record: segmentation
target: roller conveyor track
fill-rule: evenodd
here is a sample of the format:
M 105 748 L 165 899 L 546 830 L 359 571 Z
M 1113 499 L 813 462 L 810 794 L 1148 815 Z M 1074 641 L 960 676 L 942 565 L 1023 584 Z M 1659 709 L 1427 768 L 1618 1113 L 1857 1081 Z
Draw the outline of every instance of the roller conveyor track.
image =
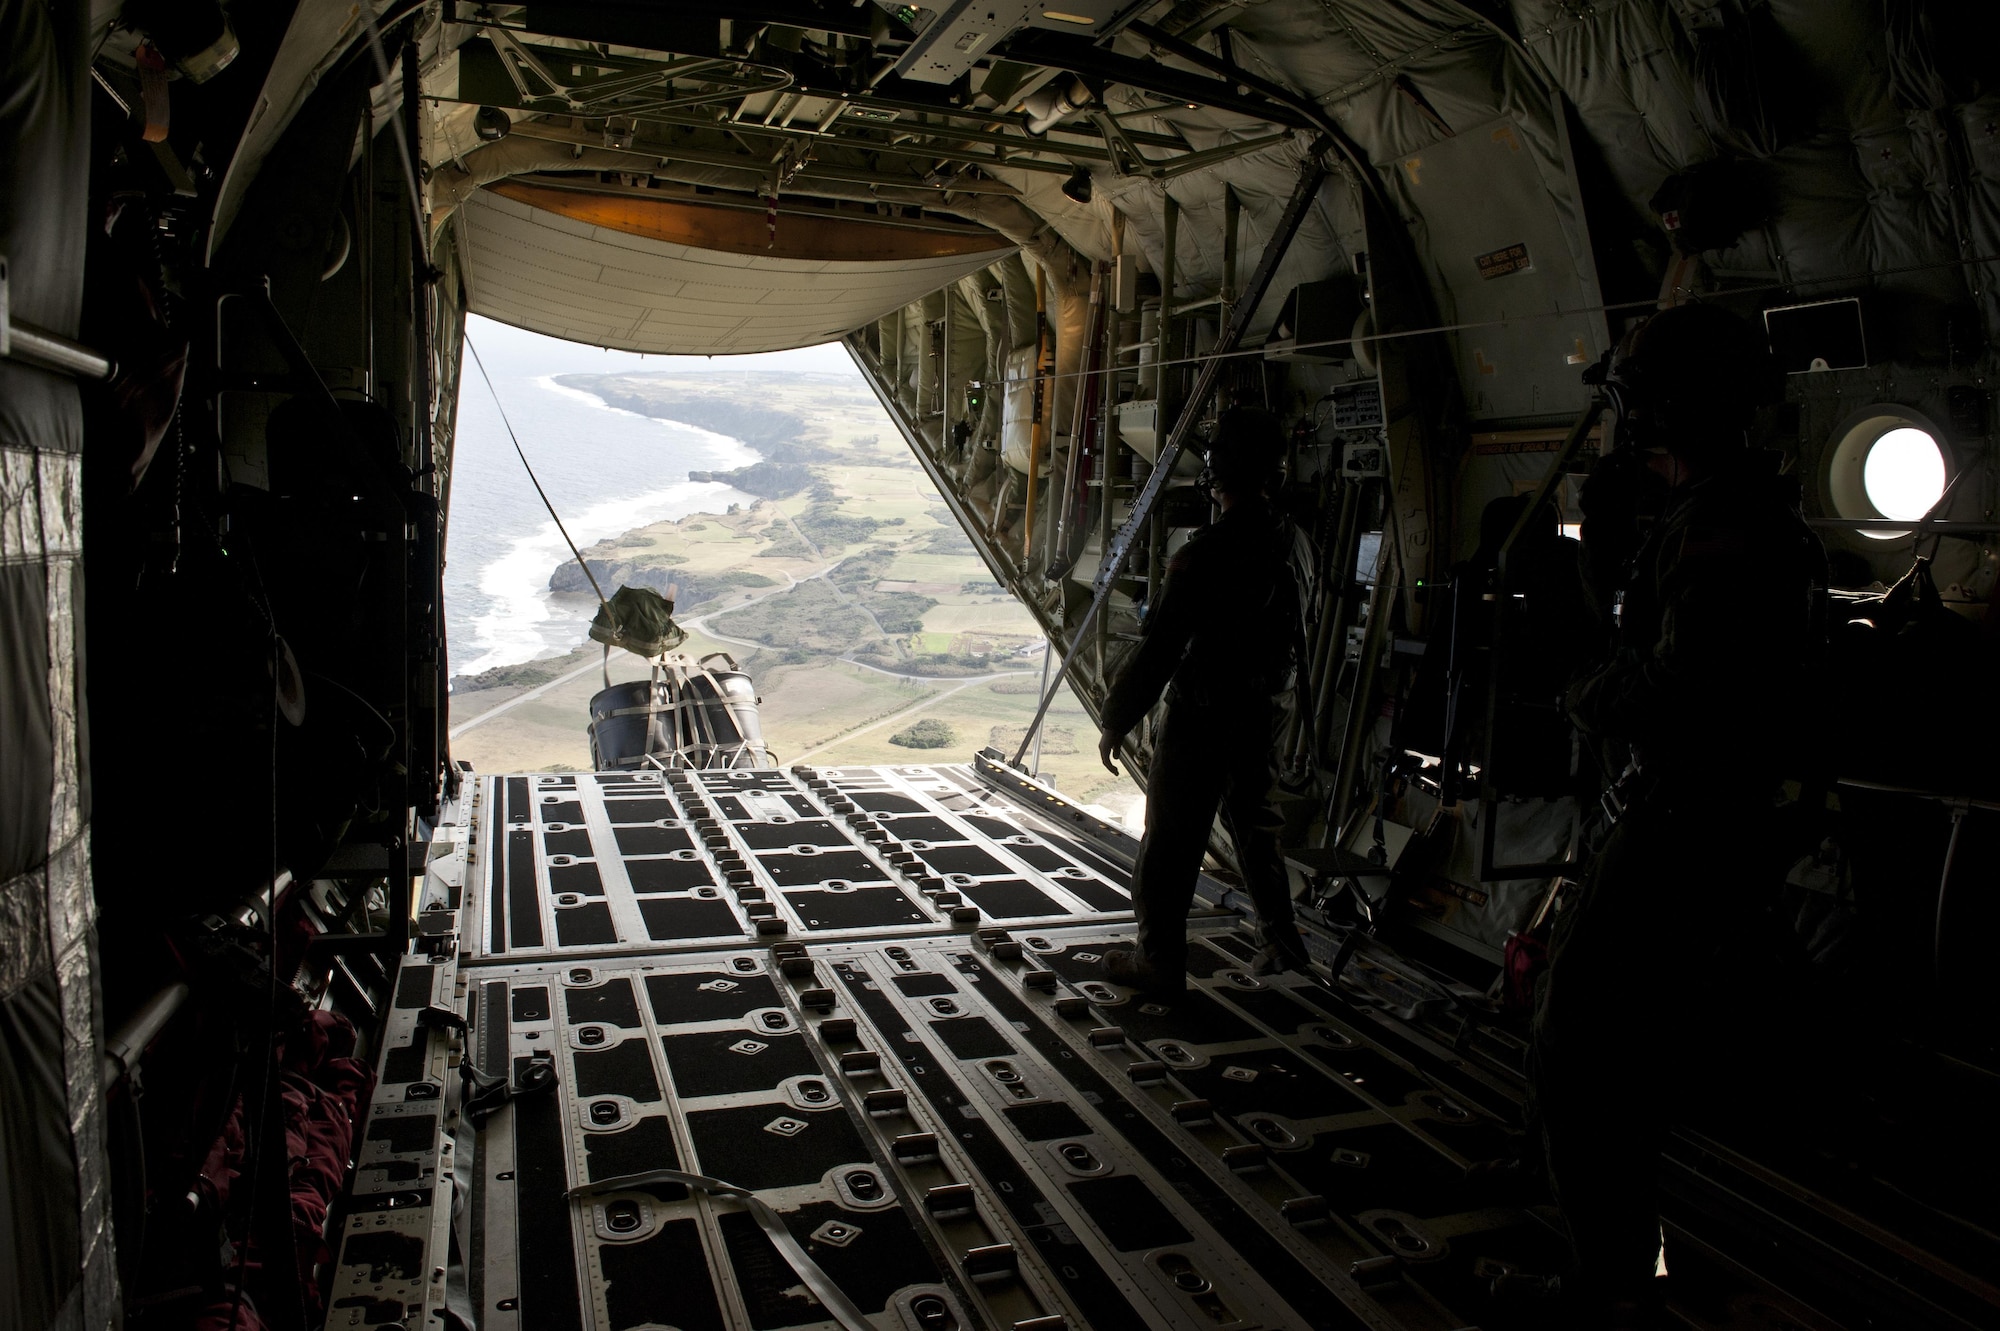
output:
M 1252 948 L 1222 884 L 1203 879 L 1188 998 L 1169 1011 L 1102 980 L 1101 953 L 1130 935 L 1127 845 L 1059 796 L 985 765 L 668 774 L 529 774 L 482 778 L 435 842 L 418 953 L 403 962 L 330 1304 L 330 1326 L 423 1325 L 452 1295 L 491 1331 L 834 1327 L 860 1319 L 877 1328 L 1497 1328 L 1545 1325 L 1546 1310 L 1492 1304 L 1495 1275 L 1560 1269 L 1559 1231 L 1547 1210 L 1502 1204 L 1486 1181 L 1523 1153 L 1517 1046 L 1500 1029 L 1440 1009 L 1435 979 L 1365 952 L 1336 988 L 1317 976 L 1252 977 Z M 759 1223 L 760 1213 L 804 1253 L 788 1256 Z M 466 1196 L 448 1243 L 450 1177 Z
M 430 951 L 404 963 L 330 1323 L 368 1325 L 444 1303 L 442 1187 L 464 1149 L 466 1294 L 485 1328 L 772 1328 L 839 1324 L 738 1198 L 681 1182 L 617 1183 L 650 1170 L 682 1170 L 755 1193 L 859 1311 L 879 1327 L 1456 1327 L 1455 1304 L 1498 1263 L 1547 1258 L 1550 1231 L 1524 1214 L 1480 1205 L 1468 1169 L 1518 1150 L 1491 1079 L 1441 1080 L 1379 1034 L 1365 1001 L 1302 978 L 1253 979 L 1232 915 L 1212 908 L 1193 951 L 1194 992 L 1170 1014 L 1102 981 L 1098 956 L 1130 932 L 1126 861 L 1060 799 L 995 784 L 966 766 L 713 773 L 529 774 L 482 778 L 431 870 Z M 459 1057 L 515 1092 L 472 1124 Z
M 1240 969 L 1240 940 L 1224 934 L 1197 945 L 1198 992 L 1172 1015 L 1083 976 L 1113 933 L 1070 925 L 1020 938 L 992 933 L 820 944 L 478 970 L 476 1005 L 485 1040 L 515 1063 L 552 1058 L 560 1091 L 492 1116 L 481 1144 L 510 1154 L 512 1181 L 481 1171 L 487 1234 L 516 1231 L 519 1253 L 489 1244 L 483 1268 L 487 1304 L 560 1300 L 584 1272 L 589 1326 L 803 1325 L 818 1317 L 782 1264 L 733 1201 L 645 1187 L 595 1196 L 573 1216 L 582 1250 L 574 1266 L 552 1239 L 544 1262 L 516 1262 L 562 1207 L 531 1180 L 595 1182 L 657 1168 L 691 1169 L 757 1192 L 869 1314 L 926 1293 L 948 1300 L 962 1325 L 1010 1325 L 1053 1314 L 1090 1326 L 1459 1326 L 1439 1307 L 1484 1263 L 1534 1253 L 1546 1235 L 1518 1214 L 1479 1207 L 1466 1183 L 1466 1162 L 1510 1151 L 1506 1128 L 1379 1046 L 1341 997 L 1308 982 L 1257 982 Z M 677 1305 L 689 1295 L 646 1252 L 702 1252 L 715 1277 L 716 1307 L 697 1316 Z
M 747 936 L 826 938 L 924 932 L 973 922 L 1124 917 L 1130 909 L 1121 865 L 983 786 L 962 768 L 881 768 L 803 774 L 767 769 L 710 773 L 546 774 L 489 778 L 478 829 L 490 851 L 468 909 L 470 956 L 484 962 L 612 951 L 635 954 L 742 943 Z

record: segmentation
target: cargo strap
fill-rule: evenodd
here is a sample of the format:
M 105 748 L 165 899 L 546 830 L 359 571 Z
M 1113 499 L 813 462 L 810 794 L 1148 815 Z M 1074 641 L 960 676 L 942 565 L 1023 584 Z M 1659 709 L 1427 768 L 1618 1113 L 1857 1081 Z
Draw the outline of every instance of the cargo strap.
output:
M 719 766 L 733 767 L 737 756 L 749 755 L 753 760 L 760 749 L 768 758 L 770 746 L 745 738 L 726 743 L 717 732 L 706 709 L 716 705 L 733 714 L 727 689 L 706 663 L 689 670 L 656 662 L 646 705 L 610 709 L 595 715 L 586 729 L 592 734 L 600 723 L 618 717 L 644 716 L 661 728 L 656 736 L 649 731 L 649 746 L 655 739 L 678 755 L 687 750 L 703 750 L 707 753 L 700 769 L 717 768 L 717 755 L 730 754 L 730 759 Z M 714 697 L 705 698 L 693 695 L 687 686 L 697 677 L 707 681 Z M 666 764 L 657 761 L 660 755 L 650 752 L 638 759 L 667 770 Z M 605 687 L 609 690 L 608 644 L 605 648 Z M 663 690 L 672 701 L 660 702 Z M 682 756 L 682 765 L 695 770 Z
M 875 1325 L 811 1257 L 784 1223 L 780 1216 L 750 1190 L 707 1176 L 671 1169 L 657 1169 L 598 1180 L 568 1190 L 567 1198 L 578 1200 L 601 1194 L 664 1184 L 679 1184 L 708 1194 L 740 1201 L 804 1285 L 845 1331 L 876 1331 Z

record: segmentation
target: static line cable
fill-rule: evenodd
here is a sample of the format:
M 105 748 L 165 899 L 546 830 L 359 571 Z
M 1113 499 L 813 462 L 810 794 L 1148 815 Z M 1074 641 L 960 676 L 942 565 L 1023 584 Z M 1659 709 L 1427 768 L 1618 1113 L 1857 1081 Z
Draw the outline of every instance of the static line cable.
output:
M 548 497 L 526 456 L 476 347 L 467 333 L 463 339 L 491 394 L 514 447 L 533 485 L 577 562 L 584 572 L 601 606 L 608 610 L 608 603 L 592 571 L 572 539 Z
M 1503 328 L 1530 322 L 1658 308 L 1657 298 L 1526 313 L 1499 319 L 1435 325 L 1292 344 L 1287 350 L 1294 352 L 1345 346 L 1355 343 L 1378 344 L 1440 334 Z M 1979 256 L 1851 273 L 1769 282 L 1702 294 L 1710 298 L 1730 298 L 1811 286 L 1841 285 L 1865 280 L 2000 262 L 2000 252 Z M 1171 359 L 1148 362 L 1148 366 L 1202 365 L 1211 360 L 1262 357 L 1266 347 L 1261 345 L 1206 352 Z M 1074 371 L 1058 373 L 1052 371 L 1046 378 L 1050 382 L 1085 377 L 1098 371 Z M 1033 382 L 1033 376 L 1005 377 L 994 382 L 1002 386 Z

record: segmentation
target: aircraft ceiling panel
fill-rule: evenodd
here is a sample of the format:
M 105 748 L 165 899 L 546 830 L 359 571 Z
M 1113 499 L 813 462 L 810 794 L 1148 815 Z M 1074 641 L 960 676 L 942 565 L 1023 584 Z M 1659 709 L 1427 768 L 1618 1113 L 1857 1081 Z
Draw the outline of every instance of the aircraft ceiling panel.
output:
M 483 191 L 462 209 L 471 310 L 549 336 L 632 351 L 674 354 L 730 354 L 783 349 L 831 341 L 999 259 L 1005 251 L 880 263 L 778 259 L 702 250 L 612 231 Z

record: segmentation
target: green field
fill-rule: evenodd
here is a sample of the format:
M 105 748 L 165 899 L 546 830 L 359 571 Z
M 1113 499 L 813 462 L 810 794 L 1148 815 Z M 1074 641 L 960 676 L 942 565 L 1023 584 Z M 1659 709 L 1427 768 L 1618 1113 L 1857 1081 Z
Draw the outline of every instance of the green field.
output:
M 925 614 L 924 624 L 927 635 L 955 635 L 969 632 L 1007 636 L 1025 640 L 1041 637 L 1041 630 L 1027 610 L 1010 598 L 1001 602 L 968 599 L 954 604 L 953 598 L 938 598 L 940 603 Z

